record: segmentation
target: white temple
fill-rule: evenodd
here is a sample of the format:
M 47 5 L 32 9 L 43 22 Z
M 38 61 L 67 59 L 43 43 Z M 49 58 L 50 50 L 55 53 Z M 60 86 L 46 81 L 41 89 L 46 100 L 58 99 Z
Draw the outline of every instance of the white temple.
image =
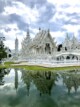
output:
M 21 59 L 23 61 L 35 61 L 39 62 L 41 61 L 45 62 L 43 61 L 48 62 L 46 61 L 51 62 L 68 62 L 73 61 L 71 62 L 78 61 L 80 60 L 80 44 L 77 38 L 73 35 L 72 39 L 70 38 L 69 38 L 68 34 L 67 34 L 63 43 L 62 42 L 62 47 L 61 47 L 59 51 L 58 48 L 58 47 L 56 43 L 54 38 L 52 38 L 52 37 L 49 30 L 43 30 L 39 29 L 39 31 L 36 35 L 33 40 L 32 40 L 30 36 L 29 31 L 27 31 L 27 35 L 26 36 L 23 40 L 21 44 L 22 48 L 21 47 L 21 51 L 19 55 L 19 59 Z

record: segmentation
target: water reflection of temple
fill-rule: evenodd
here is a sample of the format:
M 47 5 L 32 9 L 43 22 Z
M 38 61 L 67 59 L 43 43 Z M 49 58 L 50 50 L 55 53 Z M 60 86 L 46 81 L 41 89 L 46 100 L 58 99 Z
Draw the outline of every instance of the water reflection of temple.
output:
M 80 86 L 80 75 L 79 70 L 77 73 L 76 69 L 74 72 L 74 69 L 71 73 L 70 71 L 64 72 L 60 72 L 56 73 L 49 71 L 30 71 L 22 70 L 21 69 L 18 73 L 18 69 L 14 69 L 14 84 L 15 90 L 18 90 L 19 80 L 20 76 L 19 78 L 19 73 L 21 71 L 21 73 L 22 79 L 25 84 L 27 92 L 27 94 L 28 96 L 30 92 L 30 88 L 31 90 L 34 85 L 36 90 L 37 88 L 38 93 L 39 91 L 40 96 L 44 94 L 46 94 L 50 95 L 52 90 L 57 85 L 56 82 L 57 79 L 57 83 L 58 82 L 61 80 L 57 77 L 61 77 L 63 81 L 61 82 L 64 83 L 65 90 L 66 88 L 68 91 L 68 93 L 77 92 Z M 4 78 L 6 74 L 9 74 L 10 70 L 11 69 L 0 69 L 0 85 L 4 85 L 5 83 L 5 82 Z
M 14 70 L 15 74 L 15 79 L 14 84 L 16 91 L 18 88 L 18 69 L 16 69 Z
M 80 85 L 80 74 L 77 72 L 73 72 L 69 73 L 71 72 L 67 72 L 62 74 L 63 82 L 67 88 L 68 89 L 68 93 L 70 93 L 72 89 L 72 87 L 75 91 L 76 93 Z
M 7 69 L 3 68 L 1 69 L 0 70 L 0 85 L 4 85 L 5 84 L 4 77 L 10 73 L 11 69 Z M 18 88 L 18 69 L 14 69 L 14 86 L 17 91 Z
M 60 76 L 56 74 L 58 73 L 54 73 L 50 71 L 31 71 L 21 70 L 22 74 L 22 79 L 25 84 L 26 84 L 27 94 L 28 96 L 30 92 L 30 88 L 32 84 L 33 83 L 39 92 L 41 96 L 43 94 L 49 94 L 50 96 L 52 88 L 56 85 L 55 81 L 58 79 L 56 78 Z M 58 74 L 60 74 L 62 79 L 63 79 L 63 82 L 68 91 L 69 94 L 72 90 L 72 87 L 76 93 L 80 85 L 80 75 L 76 70 L 75 73 L 73 69 L 73 72 L 70 72 L 68 71 L 64 73 L 65 72 L 61 73 Z M 19 70 L 15 69 L 15 87 L 16 91 L 18 87 L 18 71 Z
M 26 84 L 27 94 L 28 96 L 29 94 L 31 83 L 32 81 L 30 72 L 28 71 L 23 71 L 22 69 L 22 78 L 25 84 Z
M 31 72 L 33 71 L 23 71 L 22 73 L 22 77 L 25 84 L 26 84 L 28 94 L 29 96 L 29 92 L 31 83 L 32 81 L 35 85 L 37 89 L 40 93 L 40 95 L 45 94 L 51 94 L 52 87 L 55 85 L 56 75 L 57 74 L 53 73 L 50 71 L 46 72 L 48 71 L 41 71 L 43 72 L 39 71 L 35 72 L 36 71 Z

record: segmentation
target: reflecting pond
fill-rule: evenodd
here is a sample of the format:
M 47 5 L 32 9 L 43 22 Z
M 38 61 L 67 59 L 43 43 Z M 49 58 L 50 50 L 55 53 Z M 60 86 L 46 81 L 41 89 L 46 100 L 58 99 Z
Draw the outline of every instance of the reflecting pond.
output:
M 0 69 L 0 107 L 80 107 L 80 70 L 63 71 L 59 72 L 43 71 L 30 71 L 18 69 Z

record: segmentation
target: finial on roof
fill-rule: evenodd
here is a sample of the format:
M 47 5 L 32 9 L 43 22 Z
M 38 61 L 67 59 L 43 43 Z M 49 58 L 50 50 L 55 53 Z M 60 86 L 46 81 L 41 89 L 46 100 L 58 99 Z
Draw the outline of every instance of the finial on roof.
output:
M 27 32 L 27 37 L 30 36 L 29 31 L 29 27 L 28 25 Z
M 50 31 L 50 29 L 48 29 L 48 34 Z
M 69 35 L 70 34 L 66 33 L 66 38 L 69 39 L 70 39 Z
M 39 28 L 39 32 L 41 30 L 40 26 Z

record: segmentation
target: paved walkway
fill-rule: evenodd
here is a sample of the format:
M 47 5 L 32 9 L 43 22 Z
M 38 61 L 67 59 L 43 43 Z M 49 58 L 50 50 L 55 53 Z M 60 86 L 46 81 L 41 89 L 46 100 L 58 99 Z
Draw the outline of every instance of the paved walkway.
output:
M 46 67 L 61 67 L 74 66 L 80 66 L 80 63 L 53 63 L 55 64 L 51 63 L 37 63 L 33 62 L 35 63 L 27 62 L 23 62 L 16 64 L 11 64 L 15 66 L 17 65 L 21 66 L 19 65 L 33 65 Z

